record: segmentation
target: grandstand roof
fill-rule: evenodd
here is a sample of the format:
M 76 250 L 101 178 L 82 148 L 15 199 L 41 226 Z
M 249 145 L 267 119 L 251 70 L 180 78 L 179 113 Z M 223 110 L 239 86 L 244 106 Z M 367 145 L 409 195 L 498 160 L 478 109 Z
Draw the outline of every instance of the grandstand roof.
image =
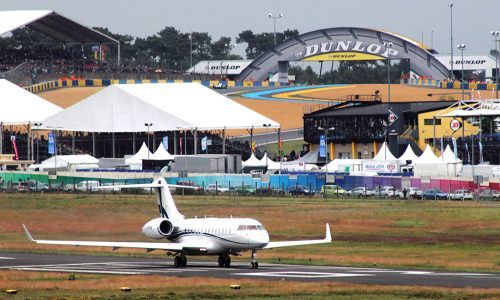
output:
M 26 26 L 36 31 L 40 32 L 57 40 L 67 43 L 118 43 L 118 41 L 89 27 L 84 26 L 51 10 L 26 10 L 24 11 L 0 11 L 0 35 L 10 32 L 21 27 Z
M 48 117 L 62 111 L 62 108 L 47 101 L 4 79 L 0 79 L 0 122 L 4 124 L 25 124 L 39 122 Z
M 200 84 L 194 83 L 160 83 L 156 84 L 124 84 L 112 85 L 69 107 L 65 110 L 43 121 L 44 125 L 58 127 L 64 130 L 92 132 L 143 132 L 147 131 L 202 130 L 229 129 L 262 128 L 268 127 L 277 128 L 281 126 L 276 122 Z M 153 123 L 148 129 L 144 123 Z

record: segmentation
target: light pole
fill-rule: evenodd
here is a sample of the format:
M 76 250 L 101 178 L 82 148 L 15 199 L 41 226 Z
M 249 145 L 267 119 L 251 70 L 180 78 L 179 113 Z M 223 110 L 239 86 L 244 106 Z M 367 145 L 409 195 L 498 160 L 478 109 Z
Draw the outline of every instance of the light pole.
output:
M 391 42 L 386 42 L 385 46 L 387 55 L 387 75 L 388 93 L 388 101 L 389 105 L 390 106 L 391 97 L 390 92 L 390 58 L 389 54 L 390 50 L 393 46 L 393 43 Z M 389 109 L 391 108 L 389 107 Z
M 144 124 L 147 128 L 147 139 L 148 155 L 148 159 L 150 158 L 149 155 L 150 152 L 149 147 L 150 149 L 149 140 L 150 140 L 149 136 L 150 128 L 153 124 L 154 123 L 144 123 Z
M 451 53 L 450 64 L 451 68 L 450 73 L 450 80 L 453 81 L 453 69 L 454 65 L 453 54 L 453 3 L 447 5 L 450 7 L 450 43 Z
M 37 134 L 36 135 L 36 162 L 38 165 L 39 161 L 39 142 L 38 133 L 39 127 L 43 124 L 41 123 L 36 123 L 32 124 L 36 127 Z
M 327 177 L 328 173 L 329 154 L 328 140 L 328 131 L 332 131 L 336 128 L 334 127 L 327 128 L 319 127 L 318 126 L 318 130 L 324 130 L 325 132 L 325 167 L 326 175 Z M 326 181 L 326 177 L 325 178 L 325 184 L 327 183 Z
M 500 40 L 498 39 L 500 34 L 500 32 L 498 31 L 491 31 L 491 35 L 494 37 L 495 45 L 495 64 L 496 74 L 495 84 L 496 94 L 496 98 L 499 99 L 498 87 L 499 83 L 499 67 L 498 63 L 499 61 L 499 53 L 498 44 Z
M 465 97 L 464 86 L 464 51 L 466 47 L 466 45 L 464 44 L 458 44 L 457 47 L 461 52 L 461 69 L 462 67 L 461 74 L 461 80 L 462 96 L 462 100 L 463 102 Z
M 265 133 L 266 139 L 265 147 L 266 163 L 266 169 L 268 166 L 268 152 L 267 154 L 268 148 L 268 133 L 267 129 L 272 125 L 270 124 L 264 124 L 262 125 L 265 129 Z
M 226 42 L 225 46 L 227 53 L 227 58 L 228 62 L 230 60 L 231 50 L 235 47 L 236 47 L 237 44 L 227 44 Z M 229 63 L 227 66 L 226 73 L 226 77 L 228 77 L 229 67 Z M 222 73 L 222 68 L 221 71 Z
M 268 13 L 268 17 L 271 19 L 273 19 L 273 38 L 273 46 L 276 46 L 276 19 L 282 18 L 284 16 L 283 13 L 279 13 L 277 16 L 273 16 L 272 13 Z

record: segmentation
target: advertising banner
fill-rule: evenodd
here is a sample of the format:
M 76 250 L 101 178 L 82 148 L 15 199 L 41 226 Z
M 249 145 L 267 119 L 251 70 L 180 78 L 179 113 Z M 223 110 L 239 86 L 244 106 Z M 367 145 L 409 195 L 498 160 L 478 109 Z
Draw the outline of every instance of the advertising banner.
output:
M 163 144 L 165 150 L 168 151 L 168 136 L 164 136 L 162 140 Z
M 207 136 L 206 136 L 202 138 L 201 143 L 201 150 L 203 151 L 207 150 Z
M 48 135 L 48 153 L 51 154 L 55 154 L 55 136 L 54 132 L 50 132 Z
M 320 135 L 320 154 L 319 152 L 320 157 L 326 157 L 326 146 L 325 135 Z
M 397 161 L 374 161 L 366 160 L 368 161 L 363 161 L 362 164 L 363 171 L 367 172 L 388 173 L 398 173 L 399 171 L 399 162 Z

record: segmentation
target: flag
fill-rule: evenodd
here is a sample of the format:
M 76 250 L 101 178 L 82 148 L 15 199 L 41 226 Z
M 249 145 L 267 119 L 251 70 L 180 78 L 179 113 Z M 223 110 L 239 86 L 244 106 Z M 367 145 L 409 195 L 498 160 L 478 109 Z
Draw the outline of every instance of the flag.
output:
M 48 153 L 51 154 L 55 154 L 55 136 L 54 132 L 50 132 L 48 135 Z
M 320 157 L 326 157 L 326 148 L 325 135 L 320 135 Z
M 179 136 L 180 153 L 182 156 L 183 150 L 182 152 L 183 148 L 182 135 L 181 133 Z
M 480 159 L 480 163 L 484 162 L 483 161 L 483 149 L 481 141 L 479 141 L 479 147 Z
M 206 136 L 202 138 L 201 143 L 201 150 L 203 151 L 207 150 L 207 136 Z
M 11 136 L 11 142 L 12 142 L 15 154 L 15 160 L 18 160 L 19 159 L 17 146 L 16 142 L 16 138 L 15 136 Z
M 253 141 L 251 147 L 252 152 L 254 152 L 256 148 L 256 143 L 257 142 Z
M 443 148 L 444 144 L 443 146 L 443 137 L 441 137 L 440 140 L 440 151 L 442 156 L 443 150 L 444 152 Z
M 468 162 L 472 161 L 471 160 L 470 157 L 470 155 L 468 147 L 468 143 L 466 142 L 465 141 L 465 146 L 467 154 Z
M 456 138 L 452 138 L 452 142 L 454 150 L 454 155 L 456 161 L 458 157 L 457 144 Z
M 163 139 L 163 145 L 165 150 L 168 151 L 168 136 L 164 136 Z

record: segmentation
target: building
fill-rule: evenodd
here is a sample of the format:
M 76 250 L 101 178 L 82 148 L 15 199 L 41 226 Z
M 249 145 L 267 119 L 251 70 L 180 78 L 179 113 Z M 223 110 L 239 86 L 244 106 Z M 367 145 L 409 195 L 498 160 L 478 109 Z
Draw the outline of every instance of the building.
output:
M 375 156 L 383 142 L 387 141 L 391 152 L 397 157 L 402 154 L 407 144 L 411 144 L 414 150 L 423 150 L 427 142 L 444 137 L 452 136 L 454 131 L 450 127 L 451 119 L 438 117 L 446 112 L 454 101 L 397 102 L 389 104 L 378 101 L 347 101 L 304 115 L 304 140 L 311 144 L 313 150 L 320 142 L 320 135 L 326 134 L 327 151 L 331 160 L 336 158 L 351 159 L 369 159 Z M 467 123 L 462 133 L 466 136 L 478 133 L 477 126 Z M 392 116 L 392 123 L 389 122 L 389 112 Z

